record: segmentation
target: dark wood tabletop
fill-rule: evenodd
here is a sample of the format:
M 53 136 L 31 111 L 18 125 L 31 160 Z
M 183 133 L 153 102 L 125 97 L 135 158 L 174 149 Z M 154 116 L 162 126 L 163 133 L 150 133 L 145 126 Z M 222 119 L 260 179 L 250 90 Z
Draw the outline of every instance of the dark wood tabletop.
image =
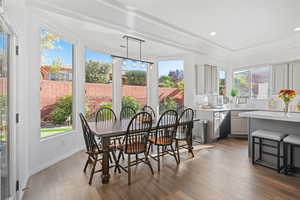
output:
M 108 137 L 121 136 L 126 134 L 127 129 L 129 122 L 130 124 L 130 119 L 124 119 L 122 120 L 117 120 L 114 122 L 108 121 L 98 122 L 97 124 L 94 122 L 89 122 L 89 125 L 91 129 L 96 136 L 103 137 Z M 158 127 L 157 125 L 157 121 L 155 121 L 152 125 L 152 129 L 154 130 L 158 128 L 164 128 L 162 127 Z M 199 119 L 195 119 L 194 121 L 199 121 Z M 163 123 L 160 124 L 163 125 Z M 185 122 L 188 123 L 190 122 Z

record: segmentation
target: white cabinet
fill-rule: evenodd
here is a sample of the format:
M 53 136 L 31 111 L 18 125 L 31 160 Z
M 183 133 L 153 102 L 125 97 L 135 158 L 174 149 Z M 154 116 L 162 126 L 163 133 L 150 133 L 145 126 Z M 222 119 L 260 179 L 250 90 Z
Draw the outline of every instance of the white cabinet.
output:
M 296 90 L 296 91 L 299 95 L 300 91 L 300 61 L 296 62 L 289 63 L 289 88 L 292 89 Z
M 280 90 L 286 88 L 288 88 L 288 64 L 277 64 L 272 66 L 272 91 L 271 91 L 273 95 L 277 95 Z
M 218 93 L 218 68 L 215 66 L 206 65 L 202 66 L 196 65 L 196 93 L 197 95 L 216 94 Z
M 249 119 L 247 118 L 243 118 L 239 117 L 239 113 L 245 111 L 231 111 L 231 135 L 243 135 L 247 136 L 249 132 Z

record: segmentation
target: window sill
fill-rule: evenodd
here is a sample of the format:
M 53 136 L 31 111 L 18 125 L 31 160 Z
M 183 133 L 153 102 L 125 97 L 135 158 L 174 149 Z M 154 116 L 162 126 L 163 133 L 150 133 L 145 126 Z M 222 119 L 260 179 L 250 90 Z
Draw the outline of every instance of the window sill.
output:
M 40 140 L 41 142 L 54 139 L 59 137 L 68 135 L 75 134 L 77 131 L 74 129 L 72 130 L 59 133 L 55 133 L 55 134 L 43 137 L 40 137 Z

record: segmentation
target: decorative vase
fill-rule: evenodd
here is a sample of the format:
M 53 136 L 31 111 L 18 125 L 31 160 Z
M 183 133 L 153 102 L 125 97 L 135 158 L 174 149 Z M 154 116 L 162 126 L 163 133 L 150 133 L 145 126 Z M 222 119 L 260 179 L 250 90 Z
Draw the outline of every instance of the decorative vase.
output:
M 285 101 L 283 107 L 283 111 L 286 115 L 289 111 L 289 103 L 291 102 L 288 101 L 286 103 Z

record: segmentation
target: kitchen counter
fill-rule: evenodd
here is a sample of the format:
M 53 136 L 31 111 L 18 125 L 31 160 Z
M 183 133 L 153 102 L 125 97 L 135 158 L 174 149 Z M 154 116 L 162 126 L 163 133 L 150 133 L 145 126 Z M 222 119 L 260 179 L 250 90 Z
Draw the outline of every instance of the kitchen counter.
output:
M 285 114 L 284 112 L 280 112 L 262 111 L 254 111 L 252 112 L 248 112 L 240 113 L 239 116 L 242 117 L 250 118 L 263 119 L 274 120 L 283 121 L 296 122 L 300 122 L 300 113 L 291 113 Z

